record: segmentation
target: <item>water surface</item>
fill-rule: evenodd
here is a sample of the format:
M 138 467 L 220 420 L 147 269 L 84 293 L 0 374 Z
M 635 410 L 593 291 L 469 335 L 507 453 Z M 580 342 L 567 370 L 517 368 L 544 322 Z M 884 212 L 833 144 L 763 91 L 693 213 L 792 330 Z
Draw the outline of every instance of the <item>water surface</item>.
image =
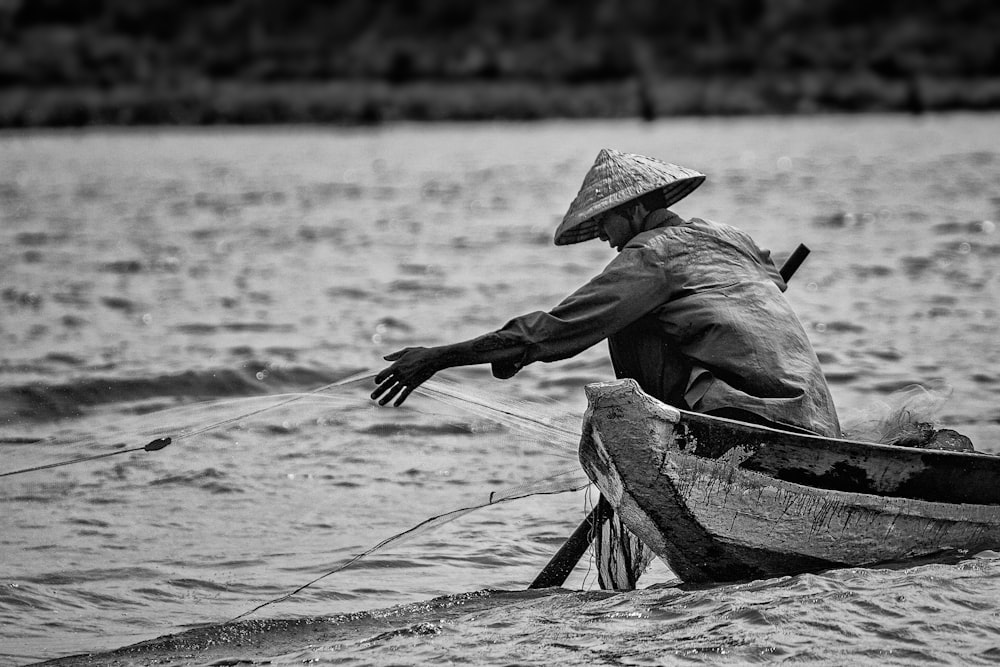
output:
M 379 365 L 381 356 L 403 346 L 438 344 L 476 336 L 525 311 L 548 308 L 611 260 L 613 250 L 595 243 L 555 248 L 550 237 L 600 147 L 645 153 L 702 170 L 709 181 L 674 210 L 739 225 L 782 260 L 801 241 L 814 250 L 788 292 L 820 355 L 841 414 L 856 412 L 913 383 L 953 388 L 939 421 L 972 437 L 980 450 L 997 451 L 1000 428 L 1000 347 L 996 342 L 1000 256 L 998 115 L 874 116 L 471 125 L 405 125 L 372 129 L 106 130 L 0 134 L 0 472 L 110 451 L 268 406 L 274 393 L 303 391 Z M 484 501 L 490 492 L 578 465 L 570 454 L 476 415 L 420 398 L 401 411 L 374 408 L 358 388 L 238 420 L 151 454 L 136 454 L 0 479 L 0 661 L 12 664 L 111 648 L 226 620 L 293 589 L 370 546 L 433 515 Z M 662 564 L 645 578 L 654 588 L 616 596 L 596 591 L 593 573 L 583 565 L 562 593 L 520 592 L 585 513 L 590 495 L 578 491 L 489 507 L 359 564 L 253 616 L 254 649 L 226 644 L 223 630 L 209 628 L 174 652 L 160 646 L 145 657 L 184 656 L 183 647 L 223 646 L 209 658 L 239 655 L 283 661 L 550 663 L 795 660 L 916 662 L 997 660 L 997 559 L 989 552 L 960 564 L 836 572 L 702 589 L 680 589 Z M 469 387 L 523 399 L 548 414 L 580 415 L 583 383 L 612 376 L 602 345 L 568 361 L 534 365 L 503 384 L 481 369 L 455 369 L 448 376 Z

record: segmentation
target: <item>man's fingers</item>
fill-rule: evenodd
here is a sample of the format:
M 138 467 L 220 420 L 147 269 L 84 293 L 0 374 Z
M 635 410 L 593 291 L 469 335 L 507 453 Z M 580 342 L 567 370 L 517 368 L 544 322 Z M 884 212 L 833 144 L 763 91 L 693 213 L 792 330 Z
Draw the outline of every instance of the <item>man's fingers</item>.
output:
M 397 383 L 391 387 L 387 393 L 378 401 L 381 406 L 384 406 L 390 402 L 404 387 L 401 383 Z
M 380 372 L 375 376 L 374 381 L 378 386 L 371 394 L 371 398 L 384 407 L 396 397 L 395 406 L 399 406 L 405 401 L 413 390 L 433 374 L 417 370 L 427 365 L 417 361 L 413 363 L 406 363 L 407 367 L 412 367 L 406 372 L 401 372 L 398 363 L 394 363 Z M 385 356 L 384 360 L 394 362 L 406 356 L 408 352 L 419 350 L 421 348 L 405 348 Z
M 390 388 L 392 385 L 396 384 L 396 380 L 391 378 L 385 380 L 380 382 L 378 387 L 372 392 L 371 397 L 372 399 L 376 399 L 380 395 Z M 379 381 L 377 377 L 375 381 Z
M 393 407 L 399 407 L 416 387 L 407 387 L 395 402 Z

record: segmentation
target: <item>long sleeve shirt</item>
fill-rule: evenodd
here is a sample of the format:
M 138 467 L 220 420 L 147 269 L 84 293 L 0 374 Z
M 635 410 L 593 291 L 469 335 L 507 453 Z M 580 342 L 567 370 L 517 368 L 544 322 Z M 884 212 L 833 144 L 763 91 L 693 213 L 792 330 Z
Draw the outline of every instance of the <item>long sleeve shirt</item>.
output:
M 684 221 L 670 211 L 662 211 L 659 224 L 635 236 L 603 271 L 548 312 L 533 312 L 514 319 L 492 335 L 504 346 L 520 347 L 524 354 L 513 364 L 494 364 L 494 375 L 508 378 L 528 363 L 568 358 L 607 338 L 616 375 L 634 378 L 648 394 L 678 407 L 703 412 L 732 408 L 748 411 L 774 423 L 802 428 L 821 435 L 839 437 L 840 429 L 833 402 L 815 353 L 800 322 L 782 293 L 787 288 L 766 251 L 760 249 L 746 233 L 732 227 L 699 219 Z

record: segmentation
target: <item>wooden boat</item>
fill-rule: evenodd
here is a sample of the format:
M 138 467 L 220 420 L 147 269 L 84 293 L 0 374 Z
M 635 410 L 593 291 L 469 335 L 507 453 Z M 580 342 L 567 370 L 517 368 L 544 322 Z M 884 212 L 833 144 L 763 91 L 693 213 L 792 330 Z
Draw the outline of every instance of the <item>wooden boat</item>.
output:
M 778 576 L 848 566 L 866 566 L 924 558 L 945 559 L 1000 546 L 1000 457 L 978 453 L 913 448 L 810 436 L 679 410 L 645 395 L 632 379 L 587 385 L 588 404 L 579 454 L 584 469 L 618 513 L 623 523 L 687 582 L 719 582 Z

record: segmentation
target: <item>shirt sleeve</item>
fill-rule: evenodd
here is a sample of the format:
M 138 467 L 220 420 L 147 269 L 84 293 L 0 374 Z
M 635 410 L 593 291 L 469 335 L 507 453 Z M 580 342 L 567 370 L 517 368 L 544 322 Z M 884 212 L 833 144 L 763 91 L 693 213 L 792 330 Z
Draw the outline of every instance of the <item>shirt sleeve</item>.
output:
M 520 359 L 512 363 L 493 364 L 493 374 L 499 378 L 511 377 L 524 366 L 535 361 L 555 361 L 573 356 L 614 334 L 664 303 L 669 297 L 669 288 L 663 265 L 654 251 L 646 247 L 626 247 L 603 271 L 548 312 L 536 311 L 513 319 L 495 333 L 506 345 L 522 347 L 524 351 Z

